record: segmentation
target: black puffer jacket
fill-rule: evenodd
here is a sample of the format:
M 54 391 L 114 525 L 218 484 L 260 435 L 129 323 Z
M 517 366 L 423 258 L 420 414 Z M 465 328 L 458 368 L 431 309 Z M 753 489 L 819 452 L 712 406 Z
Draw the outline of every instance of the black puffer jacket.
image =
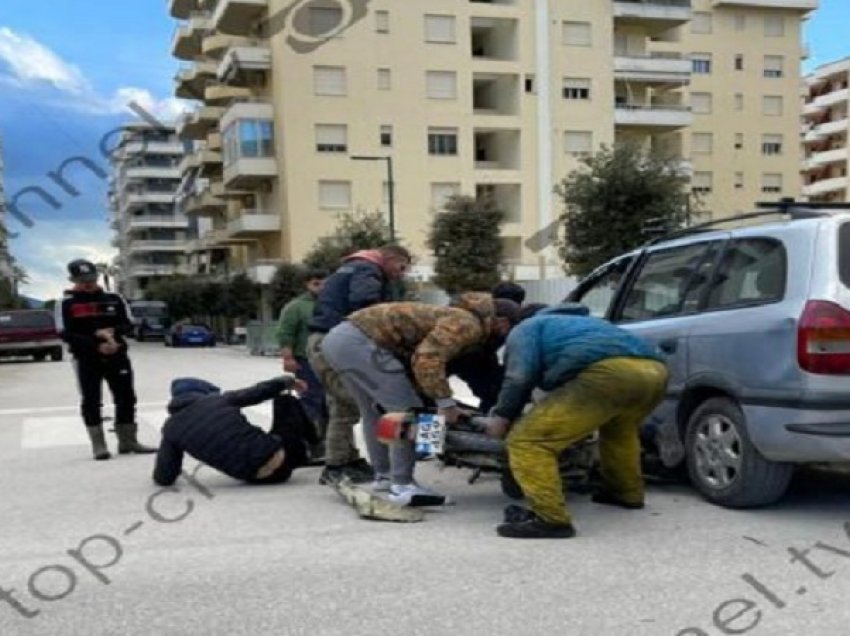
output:
M 168 407 L 170 416 L 164 424 L 153 477 L 157 484 L 167 486 L 173 484 L 180 475 L 184 451 L 204 463 L 234 478 L 245 481 L 254 481 L 258 471 L 282 445 L 282 439 L 267 433 L 247 420 L 239 409 L 269 400 L 292 387 L 294 380 L 291 376 L 284 376 L 242 390 L 213 394 L 199 390 L 180 393 L 174 396 Z
M 119 347 L 119 353 L 126 353 L 127 345 L 124 337 L 132 331 L 131 313 L 123 297 L 117 294 L 98 288 L 94 291 L 85 291 L 75 288 L 65 292 L 62 302 L 57 304 L 55 311 L 57 330 L 68 344 L 72 354 L 78 358 L 90 359 L 99 357 L 98 346 L 106 341 L 94 335 L 97 330 L 109 328 L 114 330 L 114 338 Z

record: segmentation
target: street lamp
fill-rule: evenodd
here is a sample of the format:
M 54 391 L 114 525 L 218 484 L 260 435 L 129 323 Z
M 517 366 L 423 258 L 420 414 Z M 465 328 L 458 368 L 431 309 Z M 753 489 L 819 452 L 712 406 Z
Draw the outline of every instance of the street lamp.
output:
M 350 159 L 357 161 L 385 161 L 387 165 L 387 176 L 389 204 L 389 218 L 390 242 L 395 242 L 395 223 L 394 192 L 393 163 L 391 156 L 380 156 L 354 155 Z

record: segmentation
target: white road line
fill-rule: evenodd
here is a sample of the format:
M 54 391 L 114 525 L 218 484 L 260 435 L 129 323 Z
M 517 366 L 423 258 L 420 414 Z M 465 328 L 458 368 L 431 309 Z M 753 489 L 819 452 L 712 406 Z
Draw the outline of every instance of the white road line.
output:
M 70 446 L 87 446 L 89 442 L 86 431 L 79 415 L 25 418 L 22 423 L 21 448 L 27 450 L 51 448 Z M 161 410 L 141 412 L 136 415 L 140 428 L 145 429 L 140 434 L 141 442 L 154 441 L 162 424 L 167 416 L 166 411 Z M 112 427 L 108 422 L 103 426 L 107 431 Z
M 0 410 L 0 416 L 13 415 L 36 415 L 42 413 L 60 413 L 66 411 L 79 411 L 80 407 L 78 403 L 72 406 L 43 407 L 10 409 Z M 167 406 L 167 402 L 151 402 L 149 403 L 141 403 L 137 404 L 137 408 L 163 408 Z

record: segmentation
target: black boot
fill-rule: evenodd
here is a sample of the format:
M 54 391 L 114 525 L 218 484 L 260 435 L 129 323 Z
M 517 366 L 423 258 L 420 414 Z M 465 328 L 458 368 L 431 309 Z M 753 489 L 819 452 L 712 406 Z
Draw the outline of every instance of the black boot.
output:
M 94 459 L 99 461 L 110 459 L 111 455 L 107 447 L 102 426 L 92 426 L 86 428 L 89 438 L 91 442 Z
M 157 452 L 157 448 L 150 447 L 140 444 L 137 439 L 137 423 L 127 423 L 121 424 L 115 423 L 115 429 L 119 442 L 118 450 L 119 454 L 127 454 L 131 453 L 140 454 L 148 454 Z

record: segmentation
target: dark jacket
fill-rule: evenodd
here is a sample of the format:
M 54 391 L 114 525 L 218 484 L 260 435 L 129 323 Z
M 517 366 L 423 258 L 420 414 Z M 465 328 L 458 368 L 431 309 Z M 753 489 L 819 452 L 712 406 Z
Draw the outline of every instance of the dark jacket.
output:
M 382 259 L 378 250 L 366 250 L 356 253 L 344 260 L 343 265 L 339 268 L 326 280 L 322 291 L 317 298 L 316 306 L 308 327 L 311 332 L 327 333 L 353 312 L 379 303 L 388 302 L 394 299 L 393 289 L 381 266 Z
M 113 328 L 115 333 L 114 339 L 120 347 L 119 354 L 126 353 L 127 345 L 124 336 L 132 332 L 131 313 L 123 297 L 118 294 L 98 289 L 92 293 L 75 289 L 67 290 L 61 303 L 56 306 L 55 315 L 57 330 L 64 341 L 68 343 L 71 352 L 75 357 L 91 359 L 100 356 L 97 347 L 105 341 L 94 334 L 98 329 Z
M 164 424 L 153 477 L 157 484 L 167 486 L 173 484 L 180 474 L 184 451 L 204 463 L 234 478 L 245 481 L 254 481 L 258 471 L 282 445 L 281 439 L 251 424 L 239 410 L 271 399 L 292 386 L 293 378 L 285 376 L 244 389 L 217 394 L 189 391 L 174 396 L 168 407 L 170 416 Z

